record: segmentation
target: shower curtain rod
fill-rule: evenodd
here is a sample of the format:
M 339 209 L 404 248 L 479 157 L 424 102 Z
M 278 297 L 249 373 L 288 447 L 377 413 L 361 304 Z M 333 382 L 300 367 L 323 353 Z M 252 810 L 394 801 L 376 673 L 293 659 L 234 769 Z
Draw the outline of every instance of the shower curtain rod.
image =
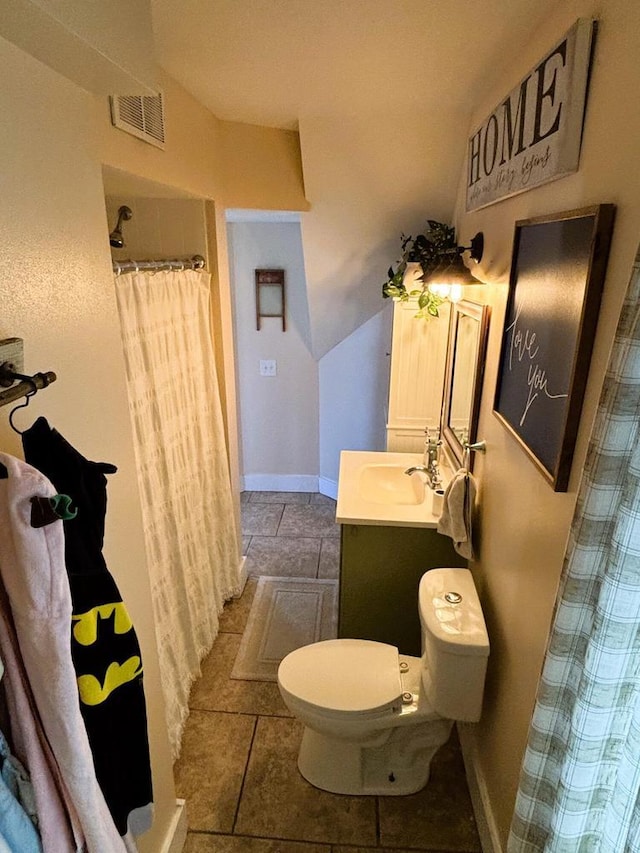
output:
M 182 259 L 146 260 L 141 261 L 129 260 L 113 261 L 112 266 L 113 272 L 116 276 L 130 272 L 147 271 L 192 270 L 204 270 L 206 263 L 204 257 L 200 255 L 195 255 L 190 258 Z

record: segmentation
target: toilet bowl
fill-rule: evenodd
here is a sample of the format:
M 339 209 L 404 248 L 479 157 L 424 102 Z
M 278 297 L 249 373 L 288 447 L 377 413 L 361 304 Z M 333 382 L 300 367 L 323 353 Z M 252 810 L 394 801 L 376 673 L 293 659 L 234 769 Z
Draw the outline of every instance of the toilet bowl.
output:
M 395 646 L 362 639 L 326 640 L 297 649 L 283 658 L 278 671 L 278 683 L 283 700 L 293 715 L 305 725 L 297 767 L 305 779 L 318 788 L 341 794 L 413 794 L 428 782 L 431 759 L 439 747 L 448 740 L 454 720 L 479 720 L 489 646 L 481 610 L 470 572 L 465 569 L 433 569 L 422 577 L 418 596 L 423 639 L 422 658 L 401 655 Z

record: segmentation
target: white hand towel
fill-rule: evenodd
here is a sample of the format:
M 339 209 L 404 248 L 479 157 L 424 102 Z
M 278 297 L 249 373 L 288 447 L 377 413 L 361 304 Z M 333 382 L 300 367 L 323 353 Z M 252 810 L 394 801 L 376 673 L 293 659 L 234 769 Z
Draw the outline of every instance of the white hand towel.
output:
M 459 469 L 454 475 L 445 492 L 443 500 L 443 509 L 438 524 L 438 532 L 452 538 L 456 552 L 467 559 L 473 559 L 472 534 L 472 518 L 475 504 L 476 490 L 476 484 L 473 476 L 464 469 Z

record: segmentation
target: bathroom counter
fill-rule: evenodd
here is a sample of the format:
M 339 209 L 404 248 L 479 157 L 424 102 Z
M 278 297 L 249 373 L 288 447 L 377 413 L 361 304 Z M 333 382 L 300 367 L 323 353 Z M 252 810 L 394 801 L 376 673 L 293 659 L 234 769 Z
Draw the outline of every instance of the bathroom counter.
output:
M 408 453 L 361 451 L 342 451 L 340 458 L 336 519 L 337 523 L 344 524 L 430 528 L 436 528 L 440 516 L 433 511 L 433 491 L 426 483 L 426 475 L 421 473 L 407 475 L 403 473 L 409 467 L 423 464 L 422 454 Z M 452 476 L 446 467 L 442 471 L 444 484 Z
M 451 539 L 437 532 L 438 515 L 434 514 L 432 504 L 433 491 L 426 485 L 426 476 L 420 472 L 408 476 L 403 472 L 410 466 L 423 464 L 421 455 L 408 453 L 343 451 L 341 455 L 336 521 L 341 524 L 340 583 L 338 636 L 373 640 L 394 645 L 404 654 L 419 656 L 421 652 L 421 634 L 418 610 L 418 588 L 421 576 L 430 569 L 438 567 L 465 567 L 468 563 L 455 552 Z M 447 468 L 442 474 L 446 484 L 452 473 Z

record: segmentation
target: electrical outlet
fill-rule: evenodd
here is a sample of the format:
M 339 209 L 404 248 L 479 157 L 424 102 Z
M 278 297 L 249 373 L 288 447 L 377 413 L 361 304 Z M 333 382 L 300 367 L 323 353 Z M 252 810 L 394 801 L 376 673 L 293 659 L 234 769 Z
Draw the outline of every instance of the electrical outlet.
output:
M 260 376 L 276 376 L 277 372 L 277 365 L 275 360 L 260 360 L 259 364 L 260 366 Z

